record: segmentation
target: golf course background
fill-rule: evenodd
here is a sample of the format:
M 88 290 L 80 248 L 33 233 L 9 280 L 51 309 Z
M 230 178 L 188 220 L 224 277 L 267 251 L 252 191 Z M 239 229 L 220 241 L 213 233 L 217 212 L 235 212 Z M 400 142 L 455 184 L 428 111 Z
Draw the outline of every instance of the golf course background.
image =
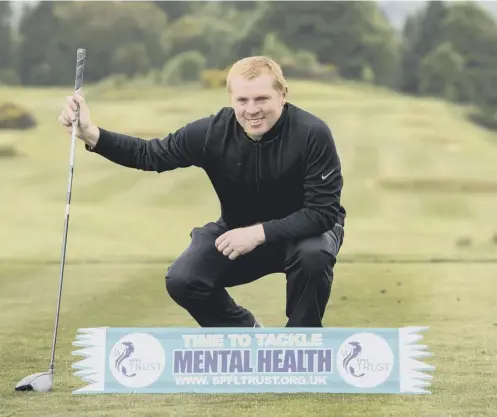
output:
M 497 163 L 497 133 L 468 118 L 475 108 L 471 103 L 455 103 L 440 97 L 410 96 L 384 85 L 336 76 L 322 80 L 289 76 L 289 101 L 323 118 L 332 130 L 342 162 L 344 183 L 342 203 L 347 210 L 344 245 L 339 255 L 330 303 L 323 323 L 328 327 L 381 327 L 430 326 L 422 341 L 435 355 L 425 361 L 435 366 L 430 396 L 333 395 L 253 395 L 73 396 L 72 391 L 84 385 L 70 366 L 81 358 L 71 354 L 78 327 L 122 326 L 139 327 L 197 326 L 168 296 L 163 282 L 167 266 L 188 246 L 190 230 L 219 217 L 219 205 L 211 185 L 201 169 L 189 168 L 161 174 L 143 172 L 121 167 L 86 151 L 80 141 L 77 145 L 68 244 L 53 393 L 15 393 L 15 384 L 27 375 L 48 370 L 56 303 L 68 172 L 70 137 L 57 121 L 67 95 L 72 94 L 72 85 L 0 85 L 0 103 L 14 104 L 31 115 L 37 124 L 29 129 L 0 129 L 0 416 L 203 416 L 207 417 L 376 416 L 497 416 Z M 84 92 L 94 122 L 105 128 L 146 138 L 161 137 L 194 119 L 208 115 L 229 104 L 224 87 L 192 81 L 178 85 L 158 85 L 145 76 L 117 77 L 85 83 Z M 230 294 L 241 304 L 252 310 L 265 327 L 281 327 L 285 322 L 285 277 L 276 273 L 246 286 L 230 289 Z M 75 48 L 60 57 L 71 68 L 75 63 Z M 95 59 L 95 51 L 88 47 L 88 60 Z

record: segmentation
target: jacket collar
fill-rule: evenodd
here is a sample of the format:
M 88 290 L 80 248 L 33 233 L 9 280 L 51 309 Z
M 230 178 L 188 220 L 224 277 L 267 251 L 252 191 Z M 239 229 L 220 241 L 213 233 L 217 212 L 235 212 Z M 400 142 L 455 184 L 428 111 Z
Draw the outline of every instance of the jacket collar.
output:
M 265 143 L 271 141 L 277 137 L 278 137 L 287 118 L 289 104 L 285 103 L 283 107 L 281 115 L 277 121 L 269 131 L 265 133 L 259 141 L 256 141 L 249 137 L 241 125 L 237 122 L 238 127 L 249 140 L 255 143 Z

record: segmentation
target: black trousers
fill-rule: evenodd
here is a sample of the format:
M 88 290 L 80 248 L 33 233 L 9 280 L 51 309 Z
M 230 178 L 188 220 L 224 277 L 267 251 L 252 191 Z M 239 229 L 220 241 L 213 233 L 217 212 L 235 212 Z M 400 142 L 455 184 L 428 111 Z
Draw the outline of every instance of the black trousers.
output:
M 222 221 L 208 223 L 203 227 L 193 229 L 189 246 L 169 268 L 166 274 L 166 288 L 172 299 L 189 313 L 201 327 L 253 327 L 256 319 L 248 310 L 239 305 L 238 306 L 225 289 L 254 281 L 270 273 L 286 273 L 286 315 L 288 319 L 285 327 L 322 327 L 322 319 L 330 297 L 333 278 L 333 270 L 338 252 L 343 242 L 344 231 L 341 225 L 336 224 L 334 228 L 322 235 L 291 242 L 264 244 L 259 246 L 252 252 L 242 256 L 233 261 L 219 252 L 215 246 L 215 240 L 228 229 Z

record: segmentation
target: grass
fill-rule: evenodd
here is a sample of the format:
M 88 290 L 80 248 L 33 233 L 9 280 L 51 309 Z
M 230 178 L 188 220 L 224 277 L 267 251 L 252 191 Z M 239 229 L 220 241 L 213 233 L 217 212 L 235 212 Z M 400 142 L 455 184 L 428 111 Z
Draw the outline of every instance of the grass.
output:
M 462 118 L 459 109 L 438 101 L 416 99 L 350 84 L 330 86 L 301 82 L 292 84 L 292 101 L 328 120 L 334 133 L 343 163 L 345 182 L 343 202 L 348 212 L 345 243 L 340 254 L 331 301 L 325 319 L 325 326 L 376 327 L 431 326 L 423 341 L 436 356 L 427 361 L 436 366 L 430 396 L 305 395 L 251 395 L 75 396 L 70 393 L 83 385 L 72 373 L 72 344 L 77 328 L 104 326 L 195 326 L 194 322 L 169 299 L 164 287 L 164 274 L 169 263 L 188 245 L 190 230 L 219 216 L 219 206 L 207 178 L 197 169 L 183 169 L 161 175 L 131 171 L 77 148 L 66 273 L 63 295 L 54 392 L 47 394 L 15 393 L 13 387 L 23 376 L 48 369 L 55 306 L 69 155 L 69 137 L 56 123 L 67 89 L 0 89 L 1 99 L 12 100 L 31 109 L 40 125 L 34 131 L 0 132 L 0 144 L 14 145 L 18 157 L 0 157 L 0 217 L 3 221 L 0 232 L 0 416 L 265 416 L 494 416 L 497 408 L 497 308 L 495 302 L 497 262 L 497 246 L 491 239 L 497 228 L 497 201 L 492 193 L 453 185 L 491 181 L 497 177 L 497 149 L 495 136 Z M 226 104 L 223 91 L 186 91 L 180 97 L 177 90 L 123 90 L 103 96 L 91 85 L 87 92 L 94 121 L 107 128 L 148 137 L 161 136 L 196 117 L 203 116 Z M 284 325 L 284 276 L 277 274 L 229 291 L 239 303 L 251 309 L 267 327 Z M 455 243 L 462 238 L 470 238 L 470 245 L 462 247 Z M 407 187 L 419 183 L 437 186 Z

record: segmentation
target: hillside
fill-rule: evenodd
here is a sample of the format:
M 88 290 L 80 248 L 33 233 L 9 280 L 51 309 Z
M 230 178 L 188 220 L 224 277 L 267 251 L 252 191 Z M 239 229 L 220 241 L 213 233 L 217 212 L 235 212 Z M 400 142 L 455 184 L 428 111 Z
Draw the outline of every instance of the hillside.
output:
M 495 249 L 485 244 L 490 237 L 488 214 L 497 210 L 497 202 L 489 197 L 495 190 L 497 147 L 496 136 L 468 122 L 457 107 L 437 100 L 407 98 L 391 92 L 347 84 L 326 86 L 301 82 L 292 84 L 291 100 L 327 120 L 334 132 L 342 160 L 345 182 L 343 202 L 348 212 L 348 240 L 343 253 L 350 255 L 362 254 L 397 256 L 449 256 L 460 252 L 453 244 L 460 236 L 470 234 L 479 242 L 478 249 L 467 249 L 467 254 L 477 255 Z M 73 246 L 70 257 L 102 257 L 102 253 L 115 252 L 118 241 L 120 256 L 164 256 L 164 250 L 172 257 L 187 242 L 189 229 L 218 215 L 216 198 L 207 179 L 200 171 L 189 169 L 161 175 L 137 172 L 110 164 L 105 160 L 88 153 L 79 145 L 77 152 L 74 189 Z M 0 131 L 0 143 L 13 143 L 23 157 L 0 160 L 0 175 L 8 180 L 0 183 L 0 191 L 16 205 L 1 205 L 0 214 L 10 222 L 0 235 L 3 258 L 42 256 L 55 260 L 59 244 L 59 226 L 67 178 L 68 141 L 65 132 L 58 127 L 56 120 L 66 90 L 24 89 L 2 89 L 2 99 L 16 101 L 32 110 L 40 124 L 36 130 L 13 133 Z M 99 90 L 88 87 L 87 95 L 96 122 L 108 128 L 145 137 L 162 136 L 192 119 L 213 112 L 227 101 L 223 91 L 214 92 L 190 90 L 179 99 L 174 90 L 128 91 L 139 96 L 127 101 L 125 90 L 109 99 L 99 96 Z M 128 218 L 161 216 L 165 221 L 130 225 L 135 238 L 129 239 Z M 156 231 L 176 245 L 161 247 L 147 243 L 147 237 Z M 43 229 L 43 245 L 32 239 L 30 223 Z M 420 227 L 425 240 L 422 245 L 406 236 L 418 236 Z M 98 247 L 90 246 L 96 234 L 100 237 Z M 177 212 L 179 204 L 187 204 L 187 211 Z

